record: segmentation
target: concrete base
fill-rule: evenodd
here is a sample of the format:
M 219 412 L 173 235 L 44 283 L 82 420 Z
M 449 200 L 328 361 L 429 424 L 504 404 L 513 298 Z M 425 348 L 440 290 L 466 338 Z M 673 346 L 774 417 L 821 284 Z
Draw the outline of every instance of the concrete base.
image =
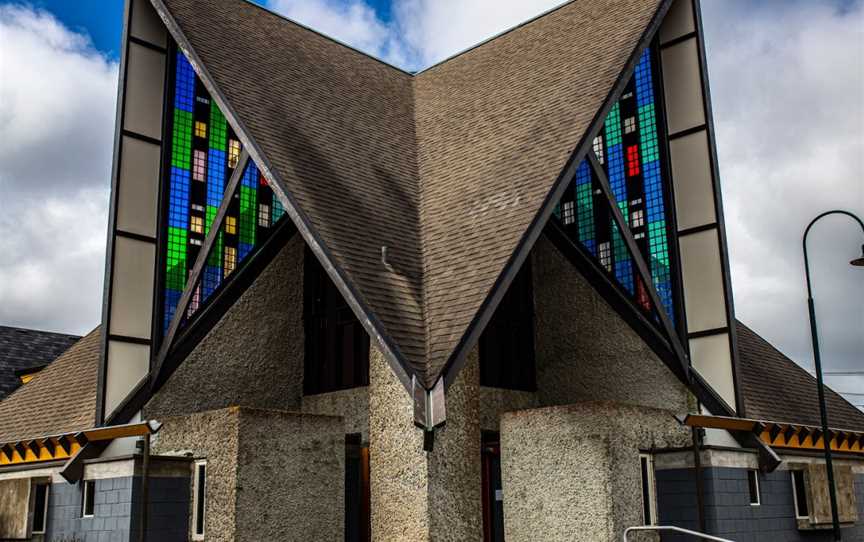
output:
M 604 402 L 586 402 L 567 406 L 542 408 L 504 414 L 501 421 L 501 455 L 506 539 L 510 542 L 534 540 L 555 541 L 620 541 L 626 527 L 642 524 L 640 451 L 687 445 L 690 432 L 680 426 L 669 411 Z
M 344 536 L 344 505 L 345 445 L 342 418 L 279 411 L 232 407 L 225 409 L 166 419 L 153 444 L 154 453 L 186 454 L 207 460 L 206 540 L 232 542 L 266 540 L 339 540 Z

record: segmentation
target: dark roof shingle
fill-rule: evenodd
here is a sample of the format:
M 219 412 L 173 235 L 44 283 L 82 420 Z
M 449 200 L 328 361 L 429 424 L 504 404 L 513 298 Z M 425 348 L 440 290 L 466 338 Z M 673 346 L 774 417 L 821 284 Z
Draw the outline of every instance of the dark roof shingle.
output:
M 381 324 L 377 331 L 407 369 L 430 387 L 446 366 L 552 188 L 660 8 L 662 0 L 576 0 L 413 77 L 243 0 L 152 0 L 176 25 L 225 101 L 226 114 L 261 151 L 260 165 L 298 209 L 301 233 L 323 248 L 358 299 Z M 382 263 L 381 248 L 387 246 L 388 267 Z
M 746 417 L 778 422 L 787 422 L 817 426 L 821 425 L 820 414 L 817 397 L 817 385 L 815 377 L 801 367 L 744 324 L 737 322 L 741 393 L 745 405 Z M 826 395 L 829 423 L 831 428 L 864 431 L 864 414 L 828 387 Z
M 16 373 L 23 370 L 34 369 L 50 363 L 78 340 L 80 336 L 13 327 L 0 326 L 0 400 L 14 391 L 20 384 L 20 380 Z
M 64 353 L 48 366 L 35 375 L 33 379 L 0 402 L 0 443 L 72 432 L 90 428 L 95 425 L 95 409 L 98 361 L 100 354 L 100 334 L 99 327 L 74 344 Z

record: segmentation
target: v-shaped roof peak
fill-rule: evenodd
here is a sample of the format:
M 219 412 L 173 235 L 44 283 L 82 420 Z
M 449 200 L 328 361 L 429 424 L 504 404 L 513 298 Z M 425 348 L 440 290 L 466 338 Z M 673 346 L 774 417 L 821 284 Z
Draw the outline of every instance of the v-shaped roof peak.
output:
M 563 186 L 564 173 L 585 155 L 589 131 L 599 128 L 609 104 L 668 7 L 668 0 L 576 0 L 413 76 L 243 0 L 151 0 L 306 239 L 407 387 L 413 377 L 430 390 L 447 368 L 457 366 L 473 344 L 536 239 Z

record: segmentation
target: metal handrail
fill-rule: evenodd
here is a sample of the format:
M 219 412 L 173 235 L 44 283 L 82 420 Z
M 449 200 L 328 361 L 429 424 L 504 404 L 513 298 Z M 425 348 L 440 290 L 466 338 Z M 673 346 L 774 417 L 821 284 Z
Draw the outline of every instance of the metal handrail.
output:
M 661 526 L 649 525 L 647 526 L 636 526 L 627 528 L 624 533 L 623 538 L 624 542 L 628 542 L 628 533 L 636 531 L 670 531 L 695 536 L 704 540 L 708 540 L 718 542 L 735 542 L 730 540 L 694 531 L 673 526 Z

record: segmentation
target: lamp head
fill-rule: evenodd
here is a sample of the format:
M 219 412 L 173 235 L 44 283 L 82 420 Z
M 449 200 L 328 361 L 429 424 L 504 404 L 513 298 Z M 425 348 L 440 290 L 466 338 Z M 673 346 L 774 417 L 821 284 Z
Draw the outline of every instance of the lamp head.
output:
M 864 267 L 864 245 L 862 245 L 862 256 L 859 257 L 850 261 L 850 264 L 853 266 L 860 267 Z

